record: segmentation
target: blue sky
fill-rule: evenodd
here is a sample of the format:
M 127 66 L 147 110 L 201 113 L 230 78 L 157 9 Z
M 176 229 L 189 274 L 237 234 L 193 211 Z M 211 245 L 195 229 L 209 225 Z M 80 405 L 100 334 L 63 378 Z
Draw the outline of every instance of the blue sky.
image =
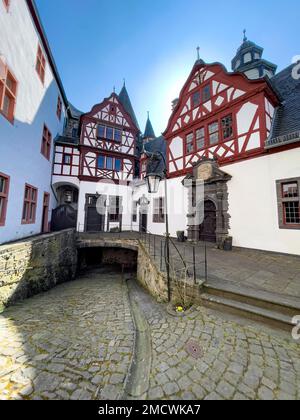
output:
M 112 92 L 114 85 L 118 94 L 124 79 L 142 130 L 144 130 L 148 109 L 157 136 L 165 129 L 171 112 L 171 102 L 179 93 L 195 62 L 197 45 L 201 47 L 200 56 L 207 62 L 221 61 L 229 70 L 231 61 L 242 41 L 242 31 L 246 27 L 248 38 L 265 48 L 264 58 L 277 64 L 280 70 L 289 65 L 293 57 L 300 54 L 299 35 L 300 0 L 253 0 L 249 3 L 241 0 L 214 1 L 190 0 L 65 0 L 36 0 L 39 11 L 69 100 L 78 108 L 86 112 L 96 103 L 100 102 Z

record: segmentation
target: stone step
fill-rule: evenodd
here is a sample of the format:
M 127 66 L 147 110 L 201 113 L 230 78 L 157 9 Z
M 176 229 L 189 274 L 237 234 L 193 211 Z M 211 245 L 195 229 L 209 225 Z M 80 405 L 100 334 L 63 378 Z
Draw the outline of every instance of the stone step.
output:
M 221 297 L 251 305 L 280 313 L 287 316 L 292 317 L 300 314 L 300 299 L 292 296 L 282 295 L 261 289 L 257 289 L 235 284 L 231 282 L 218 279 L 210 279 L 204 286 L 203 291 L 208 294 Z
M 270 326 L 286 330 L 287 331 L 291 331 L 294 325 L 292 323 L 292 318 L 289 316 L 273 310 L 265 309 L 260 307 L 224 297 L 214 295 L 207 293 L 202 293 L 201 296 L 202 303 L 206 306 L 214 309 L 221 310 L 237 315 L 242 316 L 255 321 L 267 323 Z

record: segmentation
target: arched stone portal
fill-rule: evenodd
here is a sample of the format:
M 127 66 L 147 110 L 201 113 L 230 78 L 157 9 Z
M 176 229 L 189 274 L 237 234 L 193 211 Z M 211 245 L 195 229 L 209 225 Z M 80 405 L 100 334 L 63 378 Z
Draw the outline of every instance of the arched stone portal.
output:
M 227 183 L 231 180 L 231 176 L 220 169 L 218 165 L 217 161 L 205 158 L 203 158 L 193 167 L 193 173 L 186 178 L 192 181 L 193 188 L 190 189 L 189 198 L 193 203 L 204 202 L 204 222 L 200 225 L 192 224 L 192 222 L 188 223 L 188 239 L 192 241 L 201 241 L 216 242 L 218 247 L 222 248 L 225 239 L 228 235 L 230 226 L 229 225 L 230 216 L 228 210 L 228 190 Z M 200 181 L 204 182 L 203 197 L 195 197 L 196 191 L 196 181 Z M 194 220 L 195 214 L 187 214 L 188 220 Z

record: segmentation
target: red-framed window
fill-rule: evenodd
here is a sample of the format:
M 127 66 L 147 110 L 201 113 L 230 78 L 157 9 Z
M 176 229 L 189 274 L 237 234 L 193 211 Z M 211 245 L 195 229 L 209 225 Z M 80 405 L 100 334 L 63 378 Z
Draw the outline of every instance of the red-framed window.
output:
M 197 150 L 199 150 L 205 147 L 205 127 L 201 127 L 201 128 L 196 130 L 196 146 Z
M 109 156 L 101 155 L 99 155 L 97 159 L 97 168 L 100 169 L 113 171 L 117 172 L 121 172 L 123 169 L 123 160 L 118 158 L 114 158 Z
M 3 0 L 4 5 L 7 11 L 9 10 L 10 2 L 10 0 Z
M 0 226 L 4 226 L 5 224 L 7 208 L 9 190 L 9 186 L 10 178 L 7 174 L 0 173 Z
M 229 114 L 221 119 L 222 135 L 222 139 L 225 140 L 232 138 L 233 134 L 233 119 L 232 114 Z
M 194 133 L 192 132 L 186 135 L 186 153 L 189 154 L 193 152 L 194 152 Z
M 36 215 L 37 203 L 38 189 L 28 184 L 25 184 L 25 188 L 24 199 L 22 215 L 22 224 L 31 224 L 35 223 Z
M 208 84 L 202 88 L 202 102 L 204 103 L 211 99 L 211 88 L 210 84 Z
M 45 78 L 46 60 L 40 45 L 38 45 L 38 48 L 36 62 L 36 70 L 39 76 L 42 83 L 44 84 Z
M 201 96 L 200 98 L 200 93 L 201 92 L 197 91 L 192 94 L 192 107 L 194 108 L 200 104 Z
M 196 141 L 196 150 L 199 150 L 217 144 L 221 141 L 228 141 L 234 136 L 234 132 L 233 115 L 229 113 L 228 115 L 221 117 L 217 120 L 209 123 L 195 130 L 195 134 L 191 133 L 186 136 L 186 152 L 191 154 L 194 150 L 194 137 Z
M 62 110 L 62 101 L 60 97 L 61 96 L 58 96 L 57 105 L 57 109 L 56 113 L 59 120 L 61 120 Z
M 14 117 L 17 89 L 17 81 L 7 66 L 0 60 L 0 111 L 3 116 L 13 124 Z
M 220 138 L 219 133 L 219 123 L 220 122 L 216 121 L 214 122 L 213 122 L 208 125 L 209 141 L 209 145 L 214 145 L 218 143 Z
M 98 125 L 97 132 L 97 137 L 100 138 L 112 141 L 118 142 L 120 143 L 122 139 L 122 130 L 108 126 L 102 125 Z
M 42 155 L 48 160 L 50 160 L 51 147 L 52 137 L 51 133 L 48 129 L 46 125 L 44 125 L 42 138 L 41 151 Z

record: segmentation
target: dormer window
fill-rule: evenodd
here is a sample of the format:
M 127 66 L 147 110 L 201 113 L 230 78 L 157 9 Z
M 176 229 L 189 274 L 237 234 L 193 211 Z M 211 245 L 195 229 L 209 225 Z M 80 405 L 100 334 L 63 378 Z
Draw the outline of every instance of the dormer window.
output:
M 244 63 L 247 63 L 252 61 L 252 56 L 250 52 L 248 54 L 247 52 L 244 56 Z

